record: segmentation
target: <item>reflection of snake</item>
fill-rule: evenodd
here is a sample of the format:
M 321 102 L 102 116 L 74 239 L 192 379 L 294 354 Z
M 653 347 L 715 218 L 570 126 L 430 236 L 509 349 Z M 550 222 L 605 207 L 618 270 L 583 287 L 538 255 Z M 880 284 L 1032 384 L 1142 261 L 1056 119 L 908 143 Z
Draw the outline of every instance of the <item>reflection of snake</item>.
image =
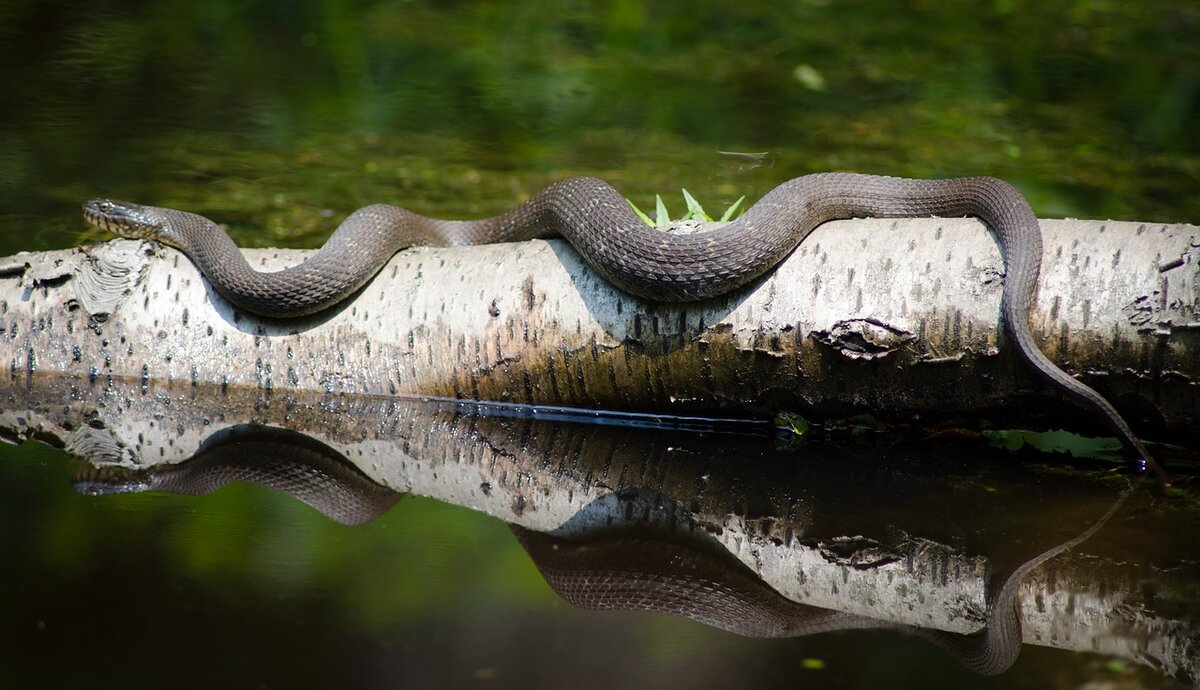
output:
M 745 636 L 765 638 L 797 637 L 837 630 L 860 629 L 891 629 L 921 637 L 940 647 L 972 672 L 989 675 L 1004 672 L 1015 662 L 1022 644 L 1022 630 L 1016 605 L 1018 588 L 1025 577 L 1041 564 L 1088 539 L 1106 523 L 1124 502 L 1126 491 L 1102 517 L 1081 534 L 1026 561 L 1013 571 L 990 601 L 984 630 L 969 636 L 876 620 L 858 615 L 803 605 L 781 596 L 744 565 L 727 555 L 710 554 L 694 546 L 639 536 L 608 536 L 579 540 L 569 540 L 512 526 L 513 530 L 549 584 L 563 599 L 581 608 L 600 610 L 638 610 L 674 614 Z
M 1007 270 L 1002 301 L 1003 319 L 1020 354 L 1037 373 L 1081 404 L 1104 416 L 1120 437 L 1165 484 L 1164 476 L 1120 415 L 1102 396 L 1056 367 L 1038 348 L 1027 324 L 1043 251 L 1037 219 L 1020 193 L 1005 182 L 991 178 L 919 180 L 830 172 L 793 179 L 772 190 L 737 220 L 715 231 L 693 234 L 669 234 L 645 227 L 616 190 L 597 178 L 571 178 L 552 184 L 512 211 L 496 217 L 472 221 L 446 221 L 427 218 L 390 205 L 369 205 L 349 216 L 321 249 L 300 265 L 274 273 L 259 273 L 250 267 L 228 235 L 213 222 L 195 214 L 102 199 L 86 202 L 84 215 L 94 226 L 125 235 L 154 239 L 179 248 L 195 262 L 217 290 L 235 304 L 261 315 L 287 317 L 319 312 L 345 299 L 374 275 L 395 252 L 413 245 L 457 245 L 520 240 L 558 235 L 565 237 L 597 271 L 622 290 L 657 301 L 684 301 L 704 299 L 743 286 L 777 264 L 817 226 L 831 219 L 858 217 L 979 216 L 995 230 Z
M 107 494 L 158 491 L 189 495 L 206 495 L 234 481 L 249 482 L 281 491 L 309 505 L 339 523 L 353 525 L 366 523 L 389 509 L 401 495 L 370 480 L 334 449 L 303 434 L 282 429 L 248 425 L 229 428 L 211 436 L 192 458 L 180 464 L 162 465 L 143 470 L 133 470 L 118 466 L 84 467 L 72 478 L 75 489 L 84 494 Z
M 1126 491 L 1102 517 L 1081 534 L 1038 555 L 1017 567 L 991 599 L 985 630 L 969 636 L 885 622 L 856 615 L 803 605 L 782 597 L 743 564 L 709 544 L 700 545 L 627 531 L 578 539 L 567 539 L 510 526 L 550 586 L 567 601 L 582 608 L 656 611 L 688 618 L 717 628 L 751 637 L 793 637 L 845 629 L 894 629 L 927 639 L 976 673 L 995 674 L 1010 668 L 1019 653 L 1023 638 L 1015 600 L 1020 583 L 1034 568 L 1084 541 L 1101 528 L 1123 504 Z M 85 468 L 73 480 L 77 491 L 94 494 L 146 491 L 164 491 L 192 495 L 208 493 L 231 481 L 247 481 L 283 491 L 313 506 L 333 519 L 346 524 L 363 524 L 386 512 L 401 495 L 369 480 L 335 450 L 300 433 L 248 425 L 214 435 L 194 458 L 180 464 L 135 471 L 117 467 Z

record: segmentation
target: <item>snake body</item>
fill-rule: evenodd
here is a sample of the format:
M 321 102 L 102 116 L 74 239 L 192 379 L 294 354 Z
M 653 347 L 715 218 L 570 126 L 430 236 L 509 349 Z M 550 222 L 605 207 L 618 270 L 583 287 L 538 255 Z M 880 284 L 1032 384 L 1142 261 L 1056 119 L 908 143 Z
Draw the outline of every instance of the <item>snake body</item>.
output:
M 576 176 L 551 184 L 508 213 L 480 220 L 454 221 L 428 218 L 395 206 L 376 204 L 358 209 L 343 222 L 323 247 L 299 265 L 268 274 L 252 269 L 230 237 L 214 222 L 193 213 L 97 198 L 84 203 L 85 218 L 96 227 L 124 235 L 158 240 L 181 250 L 195 262 L 217 291 L 239 307 L 269 317 L 295 317 L 323 311 L 352 295 L 398 251 L 415 245 L 454 246 L 561 236 L 568 240 L 600 274 L 621 290 L 646 299 L 671 302 L 703 300 L 743 286 L 779 263 L 816 227 L 829 220 L 862 217 L 978 216 L 993 229 L 1002 252 L 1006 272 L 1002 297 L 1002 317 L 1016 349 L 1034 371 L 1079 404 L 1101 416 L 1164 486 L 1165 475 L 1118 412 L 1099 393 L 1065 373 L 1039 350 L 1028 325 L 1041 265 L 1042 243 L 1038 221 L 1022 195 L 1007 182 L 989 177 L 924 180 L 846 173 L 820 173 L 792 179 L 770 191 L 736 220 L 713 231 L 691 234 L 669 234 L 644 226 L 618 191 L 600 179 Z

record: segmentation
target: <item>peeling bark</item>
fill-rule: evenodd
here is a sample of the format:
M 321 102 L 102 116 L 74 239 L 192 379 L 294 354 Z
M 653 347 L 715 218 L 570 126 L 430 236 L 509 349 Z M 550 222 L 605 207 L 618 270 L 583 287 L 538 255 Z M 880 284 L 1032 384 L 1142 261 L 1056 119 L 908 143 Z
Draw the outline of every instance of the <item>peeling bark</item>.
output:
M 869 412 L 899 420 L 987 415 L 999 422 L 1100 425 L 1072 409 L 1025 367 L 1005 339 L 998 318 L 1003 272 L 997 247 L 983 225 L 972 218 L 834 221 L 819 228 L 775 271 L 749 288 L 698 304 L 653 304 L 633 298 L 610 287 L 564 242 L 544 241 L 462 248 L 417 248 L 397 255 L 353 301 L 328 313 L 290 321 L 263 320 L 237 311 L 215 294 L 183 255 L 148 243 L 128 241 L 0 259 L 0 357 L 8 388 L 49 373 L 214 385 L 261 390 L 426 395 L 511 402 L 681 413 L 760 414 L 783 409 L 818 418 Z M 1088 221 L 1043 221 L 1046 257 L 1032 327 L 1045 352 L 1065 369 L 1106 395 L 1142 433 L 1195 442 L 1200 416 L 1200 227 Z M 246 252 L 262 271 L 301 261 L 306 251 L 259 250 Z

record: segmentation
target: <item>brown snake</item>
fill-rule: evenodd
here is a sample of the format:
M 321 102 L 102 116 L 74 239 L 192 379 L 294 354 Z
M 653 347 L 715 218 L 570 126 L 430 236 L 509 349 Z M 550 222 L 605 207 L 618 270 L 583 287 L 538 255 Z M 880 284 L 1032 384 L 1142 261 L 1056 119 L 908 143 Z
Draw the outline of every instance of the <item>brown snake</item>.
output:
M 1034 371 L 1077 403 L 1103 417 L 1126 446 L 1136 454 L 1141 468 L 1151 470 L 1162 487 L 1167 485 L 1166 476 L 1118 412 L 1103 396 L 1063 371 L 1039 350 L 1028 325 L 1043 254 L 1039 223 L 1023 196 L 1007 182 L 987 177 L 923 180 L 845 173 L 820 173 L 792 179 L 773 189 L 736 220 L 720 228 L 697 234 L 672 234 L 645 227 L 619 192 L 597 178 L 573 177 L 551 184 L 511 211 L 495 217 L 468 221 L 431 219 L 391 205 L 366 205 L 349 216 L 321 248 L 300 265 L 268 274 L 253 270 L 228 235 L 215 223 L 197 214 L 96 198 L 84 204 L 85 217 L 93 226 L 123 235 L 159 240 L 185 252 L 224 297 L 246 310 L 270 317 L 293 317 L 319 312 L 343 301 L 369 280 L 396 252 L 415 245 L 454 246 L 561 236 L 567 239 L 601 275 L 622 290 L 646 299 L 669 302 L 702 300 L 742 287 L 779 263 L 816 227 L 829 220 L 862 217 L 978 216 L 995 232 L 1005 264 L 1001 317 L 1018 352 Z

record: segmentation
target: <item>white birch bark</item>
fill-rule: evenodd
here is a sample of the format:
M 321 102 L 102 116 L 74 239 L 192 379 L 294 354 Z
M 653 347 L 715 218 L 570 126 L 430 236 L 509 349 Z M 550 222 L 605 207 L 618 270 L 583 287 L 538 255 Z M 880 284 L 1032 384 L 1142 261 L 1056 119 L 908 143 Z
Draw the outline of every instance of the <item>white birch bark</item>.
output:
M 559 241 L 405 251 L 396 256 L 354 300 L 332 313 L 291 321 L 271 321 L 240 313 L 215 294 L 187 259 L 171 249 L 130 241 L 0 259 L 0 358 L 9 387 L 45 373 L 201 383 L 266 390 L 428 395 L 536 404 L 693 413 L 747 414 L 791 409 L 819 419 L 869 412 L 895 419 L 976 418 L 1100 429 L 1099 422 L 1065 404 L 1021 363 L 1004 337 L 998 314 L 1003 271 L 997 246 L 982 224 L 972 219 L 845 220 L 820 226 L 779 268 L 753 286 L 707 302 L 683 305 L 646 303 L 617 291 L 592 272 L 569 246 Z M 1045 259 L 1032 327 L 1047 355 L 1108 397 L 1143 435 L 1194 441 L 1200 418 L 1200 230 L 1197 226 L 1088 221 L 1043 221 Z M 305 251 L 247 251 L 256 267 L 270 271 L 303 259 Z

